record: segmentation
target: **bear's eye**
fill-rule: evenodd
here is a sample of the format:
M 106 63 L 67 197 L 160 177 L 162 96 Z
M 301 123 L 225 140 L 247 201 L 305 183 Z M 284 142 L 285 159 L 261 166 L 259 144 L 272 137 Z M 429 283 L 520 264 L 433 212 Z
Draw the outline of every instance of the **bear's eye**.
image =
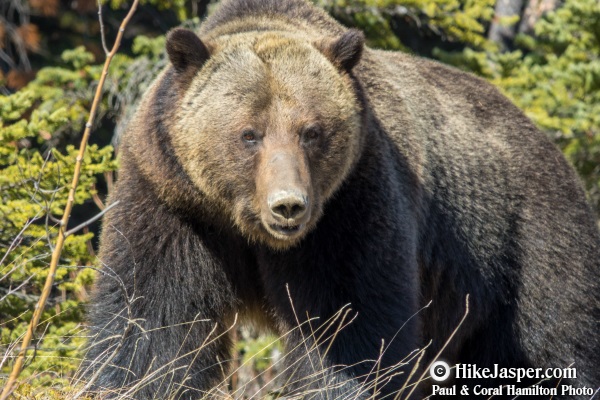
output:
M 242 132 L 242 139 L 248 142 L 255 142 L 256 140 L 256 132 L 250 129 L 248 129 Z
M 320 127 L 316 126 L 310 126 L 306 128 L 305 127 L 303 134 L 305 140 L 308 141 L 313 141 L 319 138 L 319 137 L 321 133 Z

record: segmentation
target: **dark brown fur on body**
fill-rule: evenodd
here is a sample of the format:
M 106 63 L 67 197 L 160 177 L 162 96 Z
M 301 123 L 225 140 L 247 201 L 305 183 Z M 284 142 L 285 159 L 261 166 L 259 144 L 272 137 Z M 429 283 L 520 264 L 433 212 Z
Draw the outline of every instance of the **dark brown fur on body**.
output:
M 512 367 L 566 367 L 574 363 L 579 376 L 572 384 L 597 388 L 599 380 L 600 237 L 577 177 L 556 148 L 514 106 L 485 81 L 436 63 L 396 53 L 363 49 L 360 33 L 343 28 L 321 11 L 301 1 L 228 0 L 204 24 L 198 40 L 185 31 L 174 31 L 166 46 L 174 66 L 163 72 L 145 97 L 122 142 L 120 178 L 112 198 L 121 202 L 105 219 L 100 254 L 105 273 L 100 276 L 90 311 L 90 324 L 99 334 L 87 355 L 88 377 L 116 347 L 128 318 L 134 318 L 148 333 L 133 327 L 109 366 L 101 372 L 95 387 L 121 391 L 149 374 L 168 374 L 145 385 L 134 398 L 163 398 L 166 391 L 180 388 L 182 397 L 197 398 L 223 381 L 231 343 L 225 331 L 239 314 L 284 334 L 309 316 L 324 322 L 348 304 L 356 318 L 337 335 L 326 354 L 305 354 L 311 331 L 307 324 L 286 337 L 292 376 L 286 389 L 292 394 L 315 389 L 305 398 L 366 398 L 372 393 L 361 389 L 375 380 L 373 360 L 380 359 L 380 368 L 390 368 L 431 339 L 428 358 L 437 353 L 463 315 L 465 296 L 470 293 L 470 314 L 441 358 L 449 362 Z M 400 375 L 377 385 L 379 399 L 400 389 L 412 365 L 408 365 Z M 499 384 L 472 380 L 460 384 Z M 131 300 L 129 316 L 124 290 Z M 429 309 L 416 313 L 432 299 Z M 383 339 L 387 350 L 380 356 Z

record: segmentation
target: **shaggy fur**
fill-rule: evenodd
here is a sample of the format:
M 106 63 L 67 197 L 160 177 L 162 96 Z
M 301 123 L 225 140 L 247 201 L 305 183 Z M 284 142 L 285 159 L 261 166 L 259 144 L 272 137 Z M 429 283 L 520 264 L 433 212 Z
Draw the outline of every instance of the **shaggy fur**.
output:
M 559 152 L 515 106 L 485 81 L 439 64 L 400 53 L 363 49 L 361 34 L 338 25 L 323 12 L 300 0 L 228 0 L 204 23 L 199 38 L 180 29 L 169 35 L 167 47 L 173 65 L 163 72 L 148 92 L 122 141 L 120 178 L 110 201 L 121 201 L 105 218 L 101 242 L 103 273 L 99 276 L 89 316 L 90 325 L 98 334 L 88 353 L 85 374 L 90 377 L 109 356 L 111 365 L 101 370 L 95 386 L 121 392 L 144 377 L 154 376 L 134 398 L 163 398 L 168 389 L 179 389 L 181 397 L 197 398 L 221 382 L 230 356 L 229 328 L 238 315 L 284 335 L 309 317 L 319 318 L 287 335 L 289 394 L 305 392 L 305 398 L 366 398 L 376 390 L 379 399 L 400 389 L 414 364 L 397 365 L 400 374 L 372 385 L 379 370 L 393 367 L 416 349 L 432 341 L 421 364 L 425 365 L 441 348 L 464 314 L 465 297 L 470 294 L 470 313 L 441 357 L 449 362 L 512 367 L 577 367 L 576 387 L 600 385 L 600 235 L 576 175 Z M 279 234 L 267 225 L 267 196 L 288 181 L 304 192 L 308 215 L 295 234 Z M 325 327 L 314 337 L 310 333 L 346 306 L 349 320 L 355 318 L 331 340 L 326 340 L 336 327 Z M 482 384 L 471 379 L 460 384 Z

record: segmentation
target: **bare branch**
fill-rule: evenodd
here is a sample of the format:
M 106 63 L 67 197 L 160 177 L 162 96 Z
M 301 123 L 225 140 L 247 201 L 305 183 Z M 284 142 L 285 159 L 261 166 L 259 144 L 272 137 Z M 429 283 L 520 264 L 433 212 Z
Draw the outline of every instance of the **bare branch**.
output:
M 102 5 L 101 0 L 98 0 L 98 16 L 100 28 L 100 31 L 102 46 L 106 55 L 108 58 L 109 52 L 106 42 L 104 27 L 102 13 Z
M 104 210 L 105 206 L 106 207 L 96 192 L 96 185 L 94 184 L 92 185 L 92 189 L 93 193 L 92 194 L 92 198 L 94 202 L 98 207 L 100 210 Z
M 66 232 L 65 233 L 65 237 L 67 237 L 72 234 L 78 231 L 96 221 L 102 217 L 102 216 L 119 203 L 119 201 L 116 201 L 110 205 L 100 212 L 93 217 Z

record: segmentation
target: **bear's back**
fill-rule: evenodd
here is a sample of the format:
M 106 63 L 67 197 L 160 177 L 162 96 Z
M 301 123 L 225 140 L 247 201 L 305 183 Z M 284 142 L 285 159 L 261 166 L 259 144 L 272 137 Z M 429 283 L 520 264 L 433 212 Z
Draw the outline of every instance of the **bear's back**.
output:
M 598 329 L 593 317 L 600 314 L 600 239 L 593 214 L 577 176 L 560 151 L 532 123 L 521 111 L 489 83 L 470 74 L 427 60 L 400 53 L 369 50 L 356 71 L 378 123 L 419 178 L 425 204 L 421 251 L 427 273 L 435 273 L 434 265 L 443 265 L 445 277 L 466 292 L 496 294 L 498 303 L 510 305 L 507 310 L 518 308 L 513 305 L 519 298 L 528 299 L 517 311 L 518 325 L 539 332 L 552 332 L 551 336 L 580 338 L 580 349 L 600 348 L 597 342 L 583 334 Z M 569 353 L 560 348 L 560 341 L 547 336 L 548 352 L 559 358 Z M 439 287 L 423 286 L 425 298 L 433 298 Z M 523 335 L 524 347 L 535 347 L 531 336 Z M 532 310 L 544 303 L 544 311 Z M 591 364 L 579 368 L 593 370 Z

